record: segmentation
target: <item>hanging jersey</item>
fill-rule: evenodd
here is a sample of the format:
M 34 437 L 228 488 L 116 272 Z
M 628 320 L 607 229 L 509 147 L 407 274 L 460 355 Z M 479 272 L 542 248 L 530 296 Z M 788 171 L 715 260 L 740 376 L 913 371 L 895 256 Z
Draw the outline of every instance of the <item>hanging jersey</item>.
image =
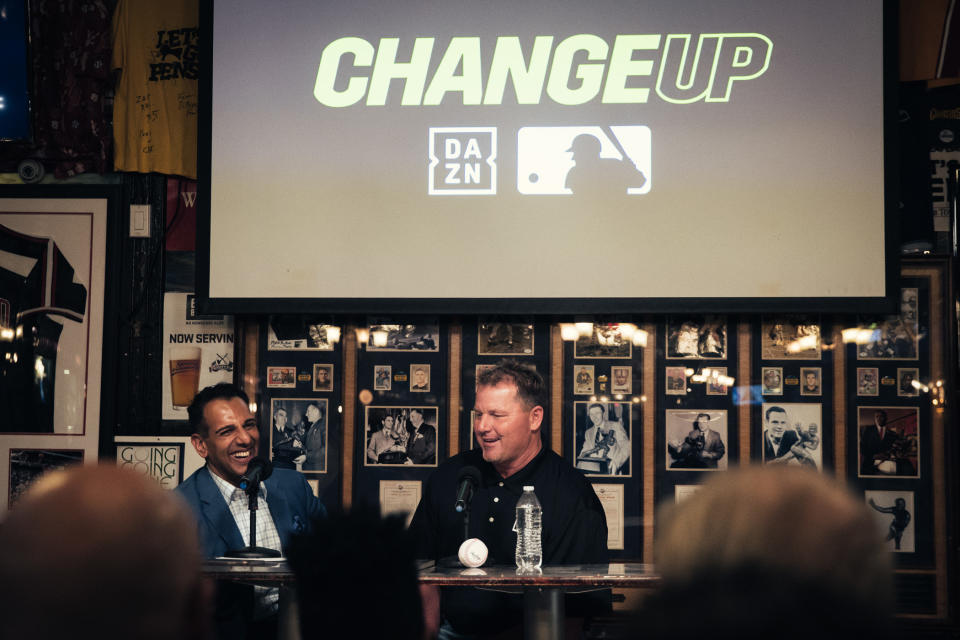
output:
M 114 103 L 115 170 L 119 171 L 152 172 L 197 178 L 197 98 L 199 69 L 198 0 L 119 0 L 113 17 L 112 34 L 113 51 L 112 68 L 121 72 Z

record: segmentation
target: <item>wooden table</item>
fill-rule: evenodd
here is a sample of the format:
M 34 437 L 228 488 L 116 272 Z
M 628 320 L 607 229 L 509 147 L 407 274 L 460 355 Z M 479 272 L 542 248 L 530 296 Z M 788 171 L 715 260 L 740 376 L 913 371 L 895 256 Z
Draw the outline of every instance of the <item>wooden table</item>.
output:
M 659 583 L 659 578 L 653 571 L 652 565 L 636 563 L 611 563 L 592 565 L 564 565 L 546 566 L 534 573 L 521 573 L 512 565 L 485 566 L 475 569 L 441 565 L 421 570 L 419 576 L 420 583 L 442 586 L 461 586 L 524 593 L 524 639 L 529 640 L 562 640 L 564 633 L 564 594 L 582 592 L 605 588 L 655 588 Z
M 653 571 L 652 565 L 636 563 L 616 563 L 593 565 L 566 565 L 546 566 L 534 573 L 521 573 L 513 566 L 486 566 L 474 569 L 440 564 L 425 564 L 418 574 L 420 583 L 441 586 L 459 586 L 522 593 L 524 598 L 524 637 L 528 640 L 562 640 L 564 632 L 564 594 L 581 592 L 605 588 L 655 588 L 659 583 L 659 578 Z M 299 628 L 296 622 L 297 603 L 292 588 L 294 574 L 284 559 L 247 560 L 243 559 L 218 559 L 206 561 L 203 566 L 203 575 L 213 579 L 282 587 L 280 605 L 280 637 L 291 640 L 299 638 Z

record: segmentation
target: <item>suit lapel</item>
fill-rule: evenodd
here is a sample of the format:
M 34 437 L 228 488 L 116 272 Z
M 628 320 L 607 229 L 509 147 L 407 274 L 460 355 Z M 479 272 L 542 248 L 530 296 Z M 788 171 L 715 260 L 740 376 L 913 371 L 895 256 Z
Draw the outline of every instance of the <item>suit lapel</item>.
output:
M 244 547 L 243 539 L 235 520 L 208 469 L 204 468 L 197 479 L 198 492 L 204 517 L 209 521 L 211 530 L 217 532 L 225 544 L 228 551 Z

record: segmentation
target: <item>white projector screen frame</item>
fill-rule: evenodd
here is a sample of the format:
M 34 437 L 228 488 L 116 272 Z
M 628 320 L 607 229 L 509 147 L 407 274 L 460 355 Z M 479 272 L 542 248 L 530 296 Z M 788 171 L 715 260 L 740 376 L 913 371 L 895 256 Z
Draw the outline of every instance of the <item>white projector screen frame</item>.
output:
M 889 0 L 774 2 L 768 0 L 612 2 L 420 2 L 284 0 L 272 3 L 201 1 L 200 197 L 198 201 L 198 295 L 215 312 L 633 313 L 673 311 L 884 311 L 895 306 L 897 248 L 894 131 L 896 36 L 895 4 Z

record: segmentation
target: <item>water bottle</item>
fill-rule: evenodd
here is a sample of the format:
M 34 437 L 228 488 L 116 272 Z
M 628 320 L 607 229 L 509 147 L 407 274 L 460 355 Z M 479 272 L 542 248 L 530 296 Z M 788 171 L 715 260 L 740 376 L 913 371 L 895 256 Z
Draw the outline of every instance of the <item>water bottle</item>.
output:
M 534 492 L 534 486 L 523 486 L 523 493 L 516 504 L 516 518 L 513 529 L 517 534 L 515 557 L 516 564 L 519 570 L 528 571 L 540 568 L 542 563 L 542 546 L 541 542 L 542 522 L 542 511 L 541 506 Z

